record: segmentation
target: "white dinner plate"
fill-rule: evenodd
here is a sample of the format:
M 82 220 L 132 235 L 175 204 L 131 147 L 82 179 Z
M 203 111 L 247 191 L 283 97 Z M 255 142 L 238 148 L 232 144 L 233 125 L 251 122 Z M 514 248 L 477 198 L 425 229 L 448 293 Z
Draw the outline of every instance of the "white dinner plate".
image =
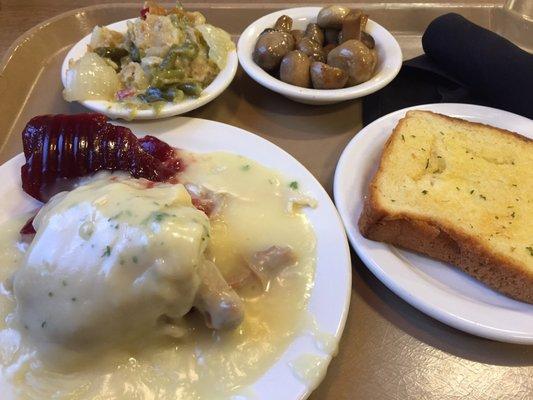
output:
M 104 114 L 111 118 L 119 118 L 128 120 L 147 119 L 156 119 L 183 114 L 200 107 L 211 101 L 221 94 L 231 83 L 236 73 L 238 65 L 238 59 L 236 50 L 233 50 L 228 53 L 226 66 L 219 73 L 212 83 L 206 87 L 198 98 L 187 98 L 180 102 L 176 103 L 167 103 L 157 112 L 151 108 L 149 109 L 137 110 L 132 115 L 132 110 L 120 103 L 101 100 L 90 100 L 80 101 L 80 103 L 91 110 Z M 90 43 L 91 37 L 90 33 L 74 45 L 70 50 L 63 61 L 61 69 L 61 77 L 63 86 L 66 86 L 66 78 L 70 60 L 76 60 L 82 57 L 87 51 L 87 47 Z M 106 26 L 110 29 L 123 33 L 127 33 L 127 22 L 135 20 L 135 19 L 124 20 Z
M 301 191 L 310 195 L 318 201 L 317 208 L 304 210 L 313 227 L 317 238 L 317 260 L 315 278 L 307 310 L 316 323 L 320 337 L 332 337 L 334 344 L 325 346 L 310 332 L 303 332 L 295 338 L 283 354 L 267 372 L 250 387 L 245 389 L 245 393 L 254 393 L 250 398 L 260 400 L 297 400 L 306 398 L 324 377 L 327 366 L 334 355 L 346 321 L 351 291 L 351 264 L 348 244 L 341 220 L 329 196 L 309 171 L 286 152 L 268 141 L 241 129 L 217 122 L 190 118 L 175 118 L 163 121 L 125 124 L 140 136 L 151 134 L 176 147 L 197 152 L 226 151 L 246 156 L 266 166 L 279 171 L 288 179 L 298 181 Z M 0 167 L 0 199 L 0 223 L 16 215 L 35 209 L 40 204 L 21 191 L 20 168 L 24 163 L 24 157 L 21 153 Z M 300 358 L 309 356 L 320 361 L 316 366 L 316 370 L 311 369 L 305 381 L 300 379 L 290 364 Z M 248 399 L 247 394 L 240 397 L 234 396 L 235 400 Z
M 528 137 L 533 137 L 533 121 L 511 113 L 487 107 L 463 104 L 431 104 L 403 109 L 384 116 L 365 127 L 352 139 L 343 152 L 336 168 L 334 184 L 334 198 L 352 245 L 361 259 L 380 280 L 399 296 L 418 309 L 444 323 L 472 334 L 500 341 L 527 344 L 533 344 L 533 306 L 507 297 L 492 290 L 453 266 L 386 244 L 365 239 L 360 233 L 357 224 L 363 205 L 363 199 L 371 178 L 376 171 L 384 144 L 395 126 L 409 109 L 428 110 L 476 122 L 480 122 L 513 131 Z

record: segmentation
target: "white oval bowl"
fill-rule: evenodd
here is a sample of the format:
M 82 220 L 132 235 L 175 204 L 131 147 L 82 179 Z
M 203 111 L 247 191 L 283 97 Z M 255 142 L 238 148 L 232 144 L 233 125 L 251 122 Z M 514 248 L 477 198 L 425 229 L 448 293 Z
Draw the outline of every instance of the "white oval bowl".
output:
M 128 120 L 155 119 L 163 118 L 182 114 L 200 107 L 211 101 L 221 94 L 229 85 L 232 81 L 236 73 L 238 64 L 237 52 L 233 50 L 228 53 L 226 66 L 219 73 L 212 83 L 204 89 L 199 98 L 188 98 L 178 103 L 167 103 L 157 112 L 153 109 L 149 109 L 137 110 L 134 112 L 122 103 L 102 100 L 90 100 L 80 101 L 80 103 L 89 109 L 106 115 L 111 118 L 120 118 Z M 63 86 L 66 86 L 66 75 L 68 68 L 70 59 L 76 60 L 82 57 L 87 51 L 87 46 L 90 42 L 91 34 L 89 34 L 73 46 L 64 59 L 61 70 L 61 77 Z M 135 20 L 134 18 L 107 25 L 108 28 L 123 33 L 127 32 L 127 22 Z
M 402 54 L 399 44 L 390 32 L 375 22 L 369 19 L 365 30 L 375 38 L 378 61 L 374 76 L 369 80 L 361 84 L 346 88 L 329 90 L 325 89 L 314 89 L 304 88 L 285 83 L 269 74 L 257 65 L 252 58 L 253 51 L 258 37 L 264 29 L 273 27 L 280 16 L 287 15 L 293 19 L 293 29 L 304 29 L 308 23 L 315 23 L 321 7 L 301 7 L 282 10 L 269 14 L 257 20 L 248 26 L 242 34 L 238 42 L 237 49 L 240 64 L 250 77 L 263 86 L 288 98 L 301 103 L 318 105 L 331 104 L 362 97 L 377 91 L 387 85 L 399 72 L 402 62 Z

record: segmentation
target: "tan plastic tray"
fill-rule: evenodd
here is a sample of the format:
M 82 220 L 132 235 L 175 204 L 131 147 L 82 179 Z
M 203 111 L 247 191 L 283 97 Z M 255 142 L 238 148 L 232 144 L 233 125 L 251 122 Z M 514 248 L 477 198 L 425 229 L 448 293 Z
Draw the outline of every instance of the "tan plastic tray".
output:
M 443 399 L 533 398 L 533 347 L 504 344 L 473 337 L 450 328 L 417 311 L 391 292 L 373 276 L 353 253 L 353 284 L 351 308 L 338 356 L 333 360 L 325 380 L 310 398 L 314 400 L 375 399 Z M 66 103 L 61 96 L 60 65 L 68 48 L 91 31 L 92 27 L 136 16 L 139 4 L 106 4 L 63 13 L 32 29 L 19 38 L 6 53 L 0 68 L 0 164 L 21 151 L 20 133 L 26 122 L 35 115 L 49 113 L 74 113 L 84 111 L 80 105 Z M 258 134 L 288 151 L 307 167 L 331 195 L 333 175 L 338 158 L 345 145 L 361 129 L 361 100 L 356 100 L 329 106 L 312 106 L 295 103 L 260 86 L 239 70 L 233 83 L 221 96 L 207 105 L 186 115 L 232 124 Z M 492 28 L 500 10 L 493 5 L 357 4 L 369 12 L 370 17 L 394 33 L 407 59 L 421 53 L 420 37 L 427 24 L 438 15 L 454 11 L 485 27 Z M 282 7 L 260 4 L 222 4 L 196 7 L 214 24 L 222 27 L 236 37 L 252 20 Z

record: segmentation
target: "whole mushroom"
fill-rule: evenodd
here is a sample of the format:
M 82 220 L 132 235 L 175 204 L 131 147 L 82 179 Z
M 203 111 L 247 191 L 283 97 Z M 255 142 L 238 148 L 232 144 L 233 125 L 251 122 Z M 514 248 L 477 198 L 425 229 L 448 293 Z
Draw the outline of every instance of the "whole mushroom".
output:
M 317 17 L 317 22 L 320 27 L 324 29 L 330 28 L 337 29 L 342 29 L 342 22 L 344 18 L 350 11 L 350 9 L 346 7 L 335 5 L 331 5 L 321 9 Z
M 321 46 L 325 45 L 324 44 L 324 39 L 325 41 L 324 33 L 320 27 L 316 24 L 315 23 L 311 23 L 307 25 L 304 36 L 309 38 L 313 40 L 319 44 Z
M 329 52 L 327 59 L 327 63 L 332 66 L 343 69 L 348 75 L 348 85 L 351 86 L 364 82 L 370 79 L 374 71 L 377 61 L 377 59 L 375 51 L 370 49 L 358 40 L 353 39 L 346 41 Z
M 261 33 L 260 35 L 270 32 L 275 31 L 277 30 L 273 28 L 265 28 Z
M 305 37 L 300 40 L 296 46 L 296 48 L 315 60 L 325 60 L 325 55 L 321 45 L 315 41 L 308 37 Z
M 361 33 L 365 26 L 367 20 L 364 16 L 363 12 L 359 10 L 353 10 L 345 16 L 342 25 L 342 29 L 340 35 L 339 43 L 342 43 L 348 40 L 354 39 L 361 40 Z
M 280 66 L 280 79 L 284 82 L 297 86 L 304 87 L 310 87 L 310 61 L 308 56 L 299 50 L 293 50 L 285 55 Z
M 302 30 L 291 30 L 290 34 L 291 33 L 295 41 L 295 43 L 298 43 L 304 36 L 305 32 Z
M 286 15 L 282 15 L 282 16 L 278 18 L 275 24 L 274 29 L 276 30 L 283 31 L 288 33 L 290 32 L 292 28 L 293 22 L 292 18 Z
M 325 53 L 324 49 L 320 49 L 320 50 L 310 55 L 309 56 L 310 61 L 314 62 L 317 61 L 322 62 L 326 62 L 327 58 L 327 54 Z
M 348 74 L 342 69 L 328 65 L 324 63 L 320 62 L 312 62 L 310 69 L 310 73 L 313 86 L 316 89 L 337 89 L 342 88 L 346 85 L 348 78 Z
M 253 55 L 254 62 L 262 68 L 268 71 L 272 70 L 278 67 L 283 57 L 290 51 L 294 49 L 294 39 L 292 35 L 286 32 L 278 31 L 269 31 L 260 35 L 256 43 Z

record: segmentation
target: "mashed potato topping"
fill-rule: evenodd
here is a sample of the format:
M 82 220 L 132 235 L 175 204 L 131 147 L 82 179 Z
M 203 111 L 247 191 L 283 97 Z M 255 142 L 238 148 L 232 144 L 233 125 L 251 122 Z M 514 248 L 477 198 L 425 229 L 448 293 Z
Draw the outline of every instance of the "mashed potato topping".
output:
M 196 267 L 205 261 L 203 254 L 208 242 L 210 226 L 206 215 L 192 206 L 190 197 L 182 185 L 161 185 L 147 189 L 143 182 L 129 179 L 109 183 L 106 178 L 70 191 L 57 194 L 38 214 L 35 221 L 37 235 L 28 249 L 24 263 L 15 275 L 13 285 L 20 322 L 31 338 L 42 347 L 57 344 L 76 351 L 93 347 L 123 345 L 157 330 L 160 317 L 178 321 L 193 307 L 200 281 Z M 135 319 L 130 316 L 130 310 L 135 310 Z

